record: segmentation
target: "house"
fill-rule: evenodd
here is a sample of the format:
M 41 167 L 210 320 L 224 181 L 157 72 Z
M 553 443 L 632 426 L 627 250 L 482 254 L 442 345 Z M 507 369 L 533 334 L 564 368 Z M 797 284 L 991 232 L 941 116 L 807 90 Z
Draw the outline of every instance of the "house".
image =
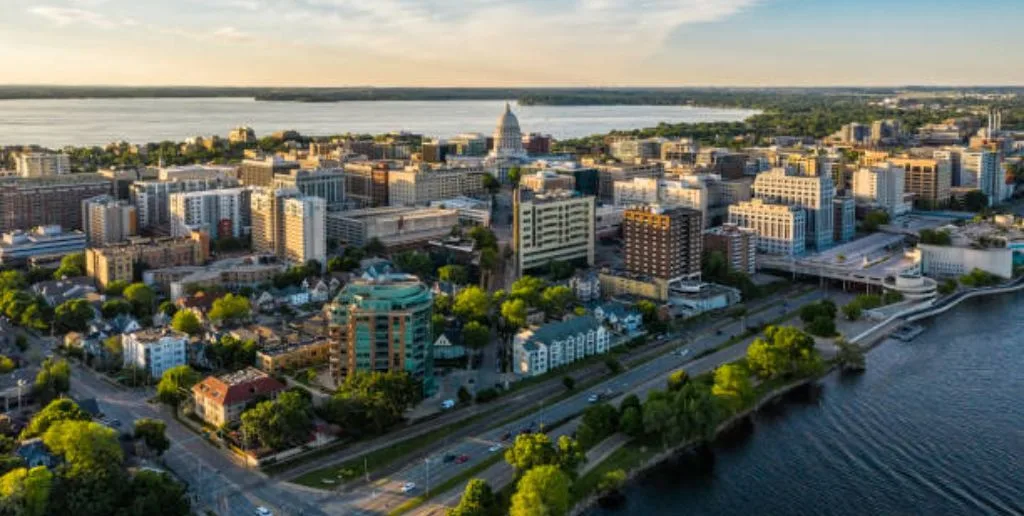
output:
M 97 357 L 104 361 L 112 358 L 104 347 L 104 341 L 110 337 L 132 333 L 139 331 L 143 328 L 134 317 L 128 314 L 120 314 L 110 319 L 98 319 L 91 322 L 84 333 L 70 332 L 64 336 L 64 346 L 73 349 L 80 349 L 86 354 L 93 357 Z
M 180 310 L 190 310 L 201 320 L 206 320 L 206 315 L 212 308 L 213 303 L 218 297 L 201 291 L 191 295 L 179 298 L 175 303 Z
M 591 270 L 584 270 L 576 273 L 573 277 L 569 279 L 569 287 L 572 288 L 577 297 L 580 301 L 585 303 L 601 299 L 601 290 L 600 277 L 597 271 Z
M 546 320 L 546 314 L 543 310 L 535 308 L 530 308 L 527 312 L 526 322 L 528 326 L 538 326 L 543 324 Z
M 285 390 L 286 386 L 266 373 L 255 368 L 249 367 L 242 370 L 217 377 L 209 376 L 191 388 L 195 406 L 195 414 L 205 422 L 219 428 L 238 421 L 246 407 L 263 399 L 272 399 Z
M 609 350 L 611 343 L 608 330 L 591 314 L 520 331 L 514 338 L 514 365 L 515 373 L 522 376 L 536 376 L 592 355 L 605 353 Z
M 641 313 L 630 306 L 620 302 L 610 301 L 596 307 L 593 311 L 595 317 L 601 322 L 609 326 L 613 331 L 623 334 L 631 334 L 642 330 L 643 324 L 643 318 Z
M 462 333 L 462 328 L 455 318 L 450 318 L 446 322 L 446 326 L 445 331 L 434 341 L 433 350 L 435 359 L 449 360 L 460 359 L 466 356 L 466 350 L 463 344 Z
M 314 303 L 325 303 L 330 299 L 331 293 L 330 287 L 323 280 L 319 280 L 315 286 L 311 289 L 309 289 L 309 293 L 310 301 Z
M 32 285 L 32 291 L 43 297 L 49 305 L 55 307 L 69 300 L 74 299 L 85 298 L 90 294 L 96 294 L 97 290 L 94 284 L 93 278 L 87 277 L 77 277 L 58 280 L 45 281 Z
M 60 458 L 56 455 L 52 454 L 43 442 L 42 438 L 34 438 L 22 442 L 14 453 L 23 460 L 28 468 L 43 466 L 50 470 L 54 468 L 60 463 Z
M 122 340 L 123 360 L 124 366 L 131 366 L 143 369 L 154 379 L 161 377 L 166 370 L 187 363 L 187 351 L 189 339 L 187 334 L 170 329 L 149 329 L 123 335 Z

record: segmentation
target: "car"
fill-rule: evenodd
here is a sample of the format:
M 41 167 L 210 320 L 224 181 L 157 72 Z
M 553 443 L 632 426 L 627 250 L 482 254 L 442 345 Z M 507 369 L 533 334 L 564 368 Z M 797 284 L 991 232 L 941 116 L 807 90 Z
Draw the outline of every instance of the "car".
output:
M 501 437 L 501 441 L 506 441 L 512 438 L 512 433 L 510 432 L 505 432 Z
M 445 454 L 443 458 L 443 463 L 451 463 L 451 462 L 455 461 L 456 457 L 454 454 Z
M 255 509 L 255 513 L 260 516 L 272 516 L 273 513 L 267 508 L 262 506 L 260 506 Z
M 401 490 L 402 493 L 408 493 L 416 489 L 416 484 L 413 482 L 407 482 L 402 485 Z
M 452 399 L 446 399 L 441 403 L 441 407 L 443 410 L 447 410 L 451 409 L 455 407 L 455 401 Z
M 468 461 L 469 461 L 470 457 L 468 455 L 464 454 L 459 456 L 455 459 L 455 464 L 462 464 Z
M 492 445 L 489 449 L 489 452 L 493 453 L 501 450 L 503 447 L 500 443 Z
M 597 394 L 591 394 L 587 399 L 588 403 L 595 403 L 599 401 L 601 397 Z
M 690 351 L 689 349 L 681 349 L 679 352 L 679 356 L 682 357 L 684 357 L 688 355 Z
M 116 419 L 113 419 L 111 422 L 112 426 L 116 427 L 120 427 L 121 425 L 121 424 L 120 420 Z

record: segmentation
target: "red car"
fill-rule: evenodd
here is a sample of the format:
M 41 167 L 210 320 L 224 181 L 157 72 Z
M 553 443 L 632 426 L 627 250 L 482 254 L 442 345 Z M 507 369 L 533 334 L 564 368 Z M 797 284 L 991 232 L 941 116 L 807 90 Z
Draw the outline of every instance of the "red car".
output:
M 470 457 L 464 454 L 459 456 L 455 459 L 455 463 L 458 464 L 462 464 L 468 461 Z

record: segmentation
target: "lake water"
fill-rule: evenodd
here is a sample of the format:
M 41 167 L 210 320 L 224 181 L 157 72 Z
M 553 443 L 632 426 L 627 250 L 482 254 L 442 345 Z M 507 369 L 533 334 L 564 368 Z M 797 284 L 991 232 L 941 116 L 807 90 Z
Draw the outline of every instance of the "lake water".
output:
M 627 491 L 627 503 L 622 509 L 592 512 L 603 516 L 618 515 L 909 515 L 1024 514 L 1024 320 L 1021 316 L 1024 293 L 969 301 L 930 323 L 927 331 L 910 343 L 889 341 L 868 354 L 868 372 L 855 378 L 827 377 L 817 395 L 756 416 L 751 433 L 713 448 L 714 453 L 661 468 Z
M 230 129 L 240 125 L 252 126 L 259 136 L 285 129 L 293 129 L 308 135 L 329 135 L 349 132 L 376 134 L 402 130 L 447 138 L 462 132 L 480 132 L 491 134 L 504 107 L 501 101 L 369 101 L 322 103 L 262 102 L 240 98 L 198 98 L 194 99 L 88 99 L 0 101 L 0 145 L 35 144 L 56 148 L 66 145 L 101 145 L 120 140 L 141 143 L 169 140 L 178 141 L 190 136 L 219 134 L 224 137 Z M 524 132 L 548 133 L 557 138 L 580 137 L 609 131 L 651 127 L 659 123 L 740 121 L 757 112 L 748 110 L 674 106 L 513 106 Z

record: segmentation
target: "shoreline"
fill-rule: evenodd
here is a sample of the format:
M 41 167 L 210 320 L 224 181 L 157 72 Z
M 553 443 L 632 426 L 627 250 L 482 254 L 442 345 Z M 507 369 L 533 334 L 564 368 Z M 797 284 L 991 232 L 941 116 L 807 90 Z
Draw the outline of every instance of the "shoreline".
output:
M 933 309 L 931 305 L 924 307 L 917 307 L 908 311 L 912 312 L 920 310 L 925 313 L 898 314 L 893 316 L 858 336 L 859 340 L 867 334 L 870 338 L 859 346 L 866 352 L 882 344 L 894 330 L 905 323 L 926 319 L 945 312 L 959 306 L 964 300 L 988 296 L 1018 293 L 1024 290 L 1024 276 L 1011 281 L 1009 285 L 996 286 L 964 293 L 959 298 L 944 306 Z M 830 362 L 828 368 L 815 376 L 794 381 L 773 390 L 763 396 L 752 406 L 731 416 L 717 427 L 711 444 L 723 434 L 744 420 L 750 418 L 767 405 L 780 402 L 785 396 L 797 389 L 814 384 L 841 368 L 838 363 Z M 625 480 L 619 490 L 620 492 L 643 475 L 679 455 L 689 451 L 700 443 L 689 442 L 671 448 L 655 455 L 639 466 L 627 471 Z M 569 516 L 579 516 L 594 508 L 604 495 L 591 493 L 574 505 L 569 512 Z M 880 329 L 886 330 L 874 335 Z M 897 322 L 901 324 L 892 325 Z

